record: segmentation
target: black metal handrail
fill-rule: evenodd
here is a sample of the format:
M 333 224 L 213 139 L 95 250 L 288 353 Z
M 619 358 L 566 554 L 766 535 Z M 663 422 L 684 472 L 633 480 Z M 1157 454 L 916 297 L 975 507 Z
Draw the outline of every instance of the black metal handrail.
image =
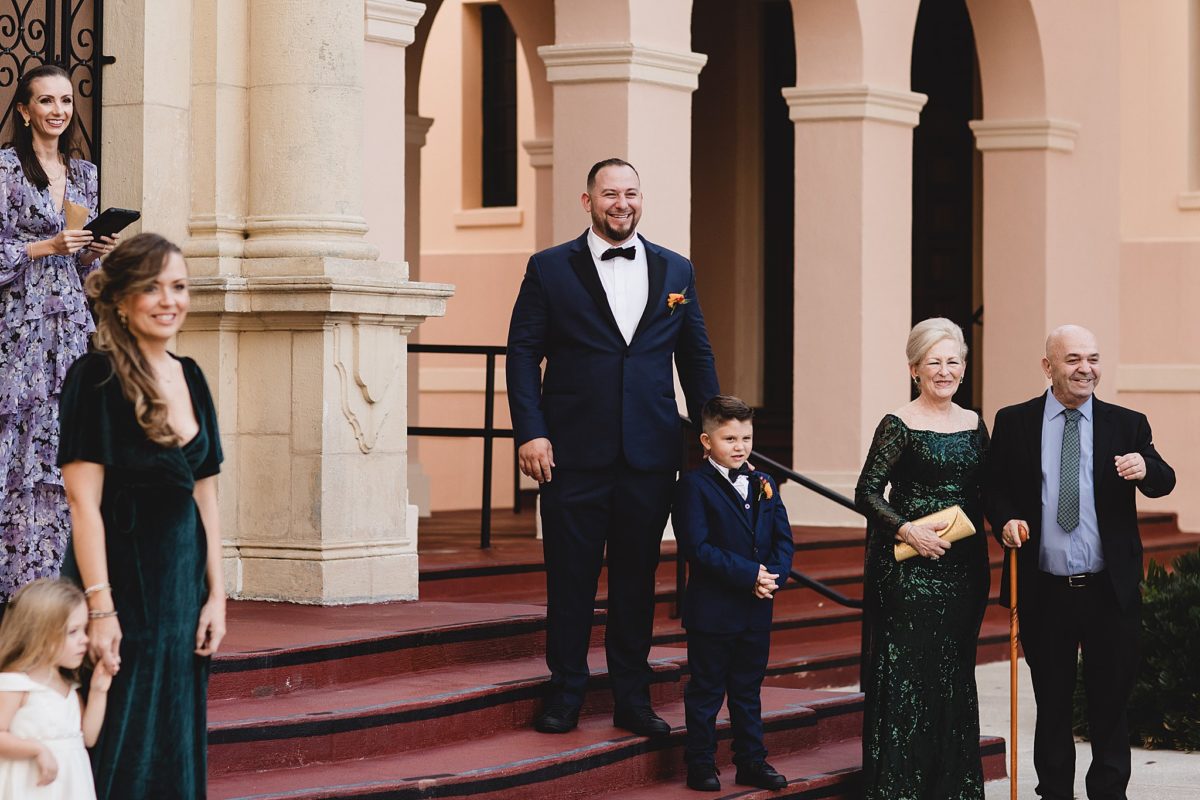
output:
M 407 435 L 455 438 L 483 438 L 483 448 L 480 548 L 490 548 L 491 528 L 491 493 L 494 438 L 514 438 L 514 430 L 496 428 L 494 424 L 495 377 L 496 357 L 506 355 L 506 347 L 482 345 L 450 345 L 409 343 L 408 353 L 422 354 L 483 355 L 486 359 L 484 423 L 482 427 L 409 426 Z M 856 510 L 852 500 L 754 450 L 750 460 L 850 510 Z M 856 609 L 862 607 L 862 601 L 847 597 L 804 573 L 794 570 L 788 574 L 792 580 L 843 606 Z M 672 616 L 677 619 L 681 612 L 686 582 L 686 560 L 677 548 L 675 605 Z M 680 419 L 685 432 L 692 429 L 691 419 L 681 415 Z M 514 496 L 519 496 L 519 474 L 514 469 Z M 686 434 L 680 441 L 686 454 Z
M 752 450 L 749 460 L 757 466 L 762 465 L 796 483 L 848 509 L 859 513 L 851 499 L 789 468 L 757 451 Z M 860 609 L 864 606 L 862 600 L 848 597 L 838 592 L 827 585 L 797 570 L 790 570 L 789 577 L 796 583 L 812 590 L 832 601 L 847 608 Z M 681 613 L 686 583 L 686 560 L 681 550 L 677 546 L 676 557 L 676 582 L 675 605 L 671 618 L 678 618 Z M 692 428 L 691 420 L 687 416 L 680 415 L 684 438 Z
M 409 343 L 408 353 L 426 354 L 482 355 L 486 357 L 484 424 L 480 427 L 408 426 L 408 435 L 454 438 L 483 438 L 483 450 L 480 549 L 490 548 L 492 503 L 491 499 L 493 450 L 494 438 L 514 438 L 513 430 L 496 428 L 494 424 L 495 377 L 496 357 L 506 355 L 506 346 L 449 345 Z M 514 496 L 519 490 L 519 477 L 514 472 Z

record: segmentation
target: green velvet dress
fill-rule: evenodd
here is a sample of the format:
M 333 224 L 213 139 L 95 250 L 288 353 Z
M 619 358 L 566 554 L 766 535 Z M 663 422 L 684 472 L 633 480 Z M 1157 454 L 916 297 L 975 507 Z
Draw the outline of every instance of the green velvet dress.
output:
M 198 435 L 181 447 L 164 447 L 149 441 L 136 421 L 132 404 L 126 398 L 105 354 L 91 353 L 80 358 L 67 373 L 62 394 L 59 465 L 80 460 L 105 466 L 101 511 L 104 523 L 109 577 L 122 631 L 121 666 L 109 692 L 106 716 L 99 740 L 91 752 L 98 800 L 203 800 L 206 793 L 206 703 L 209 660 L 194 654 L 199 612 L 206 595 L 206 537 L 192 493 L 196 480 L 217 474 L 222 458 L 215 409 L 202 372 L 192 359 L 180 358 L 199 427 Z M 63 571 L 79 578 L 72 552 Z
M 863 746 L 863 797 L 867 800 L 982 800 L 984 792 L 979 740 L 979 714 L 975 678 L 976 646 L 989 591 L 987 544 L 982 528 L 981 482 L 988 443 L 987 429 L 981 420 L 976 430 L 946 433 L 910 429 L 897 416 L 888 414 L 879 424 L 856 489 L 856 505 L 868 520 L 864 576 L 864 628 L 862 688 L 865 695 Z M 903 523 L 955 504 L 962 506 L 977 528 L 977 534 L 957 542 L 937 561 L 917 556 L 898 563 L 894 556 L 895 534 Z

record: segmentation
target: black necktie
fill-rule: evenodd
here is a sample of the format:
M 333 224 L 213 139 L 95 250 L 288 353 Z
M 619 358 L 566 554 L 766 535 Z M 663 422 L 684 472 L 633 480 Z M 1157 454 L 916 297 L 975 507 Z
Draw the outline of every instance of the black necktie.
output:
M 607 261 L 617 257 L 633 260 L 635 257 L 635 247 L 631 245 L 626 247 L 616 247 L 610 248 L 603 253 L 600 257 L 601 261 Z
M 735 483 L 739 476 L 744 476 L 748 478 L 751 474 L 751 471 L 747 464 L 743 464 L 735 469 L 731 468 L 728 472 L 728 477 L 731 483 Z

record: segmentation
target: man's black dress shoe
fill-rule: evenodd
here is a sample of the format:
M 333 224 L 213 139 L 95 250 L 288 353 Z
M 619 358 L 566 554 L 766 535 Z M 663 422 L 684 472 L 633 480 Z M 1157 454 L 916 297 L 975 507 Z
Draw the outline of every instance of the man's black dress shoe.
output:
M 553 702 L 547 704 L 541 715 L 535 720 L 534 729 L 543 733 L 566 733 L 574 729 L 578 725 L 579 708 L 559 702 Z
M 661 737 L 669 735 L 671 728 L 664 720 L 648 708 L 635 708 L 618 710 L 614 713 L 613 722 L 615 726 L 624 729 L 641 736 L 652 737 Z
M 720 791 L 721 785 L 718 776 L 718 771 L 713 764 L 693 764 L 688 766 L 686 783 L 689 789 L 712 792 Z
M 778 790 L 787 787 L 787 779 L 775 770 L 771 765 L 764 761 L 758 761 L 747 765 L 738 767 L 735 778 L 737 784 L 746 785 L 769 790 Z

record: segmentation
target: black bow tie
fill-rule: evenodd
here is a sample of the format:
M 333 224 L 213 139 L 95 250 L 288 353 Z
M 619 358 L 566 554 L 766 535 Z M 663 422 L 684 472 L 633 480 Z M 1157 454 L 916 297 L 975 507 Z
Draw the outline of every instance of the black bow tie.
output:
M 636 251 L 635 246 L 631 245 L 626 247 L 616 247 L 610 248 L 603 253 L 600 257 L 601 261 L 607 261 L 617 257 L 624 258 L 630 260 L 634 260 Z
M 751 470 L 747 464 L 743 463 L 742 465 L 735 469 L 732 468 L 728 470 L 728 477 L 731 483 L 736 481 L 740 475 L 749 478 L 751 474 Z

